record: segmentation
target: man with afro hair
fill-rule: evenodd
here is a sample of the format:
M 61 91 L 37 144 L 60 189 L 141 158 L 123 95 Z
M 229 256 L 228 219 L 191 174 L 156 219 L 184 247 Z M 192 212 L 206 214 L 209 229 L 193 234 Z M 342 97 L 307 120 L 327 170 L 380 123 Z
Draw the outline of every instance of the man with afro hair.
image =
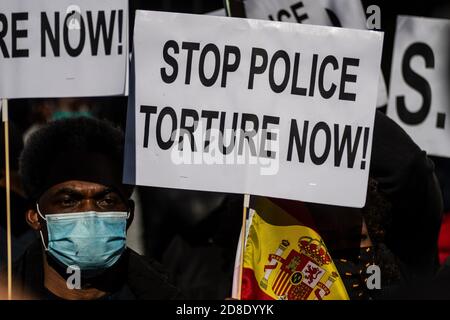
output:
M 123 153 L 124 138 L 122 132 L 105 122 L 84 117 L 52 122 L 34 133 L 29 139 L 20 157 L 20 170 L 24 189 L 31 204 L 26 214 L 26 221 L 38 234 L 40 239 L 31 245 L 19 261 L 14 271 L 13 293 L 19 298 L 88 300 L 101 299 L 171 299 L 178 298 L 180 292 L 168 282 L 168 278 L 156 263 L 145 259 L 126 247 L 126 232 L 133 219 L 134 202 L 130 199 L 133 188 L 122 183 Z

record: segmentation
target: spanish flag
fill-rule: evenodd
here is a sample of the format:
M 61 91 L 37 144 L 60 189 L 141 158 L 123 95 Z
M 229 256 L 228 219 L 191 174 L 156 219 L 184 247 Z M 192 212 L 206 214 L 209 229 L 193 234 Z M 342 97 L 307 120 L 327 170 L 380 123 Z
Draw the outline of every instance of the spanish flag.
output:
M 309 212 L 301 202 L 295 202 L 295 208 L 292 207 L 292 202 L 269 198 L 252 196 L 246 209 L 247 215 L 244 252 L 238 249 L 236 269 L 242 273 L 235 272 L 234 291 L 236 297 L 236 288 L 240 287 L 240 298 L 244 300 L 348 300 L 349 298 L 341 278 L 325 245 L 319 234 L 312 228 L 313 224 Z M 241 281 L 240 286 L 236 281 Z

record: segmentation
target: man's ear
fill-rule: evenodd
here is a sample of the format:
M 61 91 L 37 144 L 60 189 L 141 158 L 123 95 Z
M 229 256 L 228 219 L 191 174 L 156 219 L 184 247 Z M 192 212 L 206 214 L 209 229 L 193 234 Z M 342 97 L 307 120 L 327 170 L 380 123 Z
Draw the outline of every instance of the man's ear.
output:
M 25 217 L 26 221 L 30 227 L 37 231 L 41 230 L 42 228 L 42 227 L 39 215 L 38 214 L 35 209 L 28 209 L 26 212 Z
M 127 221 L 127 231 L 134 219 L 134 216 L 135 204 L 133 200 L 129 199 L 128 202 L 129 217 Z

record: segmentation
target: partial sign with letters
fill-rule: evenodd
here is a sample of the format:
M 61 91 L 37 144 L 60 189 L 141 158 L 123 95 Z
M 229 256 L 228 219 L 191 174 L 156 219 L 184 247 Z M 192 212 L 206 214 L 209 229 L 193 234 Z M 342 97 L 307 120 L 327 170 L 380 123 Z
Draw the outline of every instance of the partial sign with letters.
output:
M 361 29 L 365 30 L 368 26 L 364 9 L 360 0 L 321 0 L 320 2 L 325 8 L 330 18 L 332 25 L 347 28 Z M 386 107 L 388 101 L 388 97 L 386 83 L 382 71 L 380 70 L 379 84 L 378 87 L 377 107 Z
M 450 157 L 450 90 L 450 58 L 450 20 L 407 16 L 398 16 L 390 83 L 390 96 L 388 108 L 388 115 L 398 123 L 413 139 L 420 147 L 432 155 Z
M 383 35 L 377 32 L 255 20 L 156 12 L 137 11 L 134 38 L 134 82 L 131 87 L 135 92 L 130 109 L 128 122 L 135 125 L 127 128 L 127 149 L 135 154 L 126 159 L 124 179 L 126 183 L 149 186 L 261 195 L 320 203 L 357 207 L 362 207 L 365 203 L 371 151 L 371 146 Z
M 257 19 L 266 19 L 278 21 L 319 25 L 361 29 L 367 29 L 366 18 L 363 7 L 360 0 L 280 0 L 245 0 L 245 5 L 247 17 Z M 388 101 L 386 85 L 382 74 L 380 73 L 379 83 L 378 87 L 379 89 L 376 107 L 385 107 Z
M 320 3 L 320 1 L 314 0 L 275 0 L 277 1 L 269 0 L 245 0 L 244 3 L 247 17 L 255 19 L 266 19 L 274 21 L 278 21 L 299 23 L 325 25 L 331 25 L 328 17 L 323 7 Z
M 120 95 L 125 94 L 128 58 L 128 1 L 124 0 L 43 0 L 37 1 L 15 0 L 2 0 L 0 12 L 0 98 L 64 97 Z

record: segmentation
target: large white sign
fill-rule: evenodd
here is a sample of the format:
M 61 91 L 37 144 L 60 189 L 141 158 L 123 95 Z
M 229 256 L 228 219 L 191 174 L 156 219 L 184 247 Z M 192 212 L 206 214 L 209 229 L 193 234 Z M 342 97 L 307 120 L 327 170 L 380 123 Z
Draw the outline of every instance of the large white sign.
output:
M 371 150 L 371 145 L 382 44 L 382 33 L 375 32 L 256 20 L 137 11 L 134 37 L 135 81 L 130 88 L 135 91 L 134 106 L 128 120 L 127 150 L 135 153 L 125 163 L 125 182 L 140 185 L 261 195 L 320 203 L 358 207 L 362 207 L 365 202 Z
M 388 115 L 398 123 L 413 139 L 418 145 L 432 155 L 450 157 L 450 124 L 449 120 L 450 114 L 450 65 L 449 61 L 450 53 L 450 20 L 414 17 L 408 16 L 398 16 L 397 21 L 397 27 L 394 45 L 394 52 L 391 73 Z
M 37 1 L 21 0 L 1 0 L 0 15 L 0 98 L 61 97 L 120 95 L 125 94 L 128 48 L 128 0 L 41 0 Z

